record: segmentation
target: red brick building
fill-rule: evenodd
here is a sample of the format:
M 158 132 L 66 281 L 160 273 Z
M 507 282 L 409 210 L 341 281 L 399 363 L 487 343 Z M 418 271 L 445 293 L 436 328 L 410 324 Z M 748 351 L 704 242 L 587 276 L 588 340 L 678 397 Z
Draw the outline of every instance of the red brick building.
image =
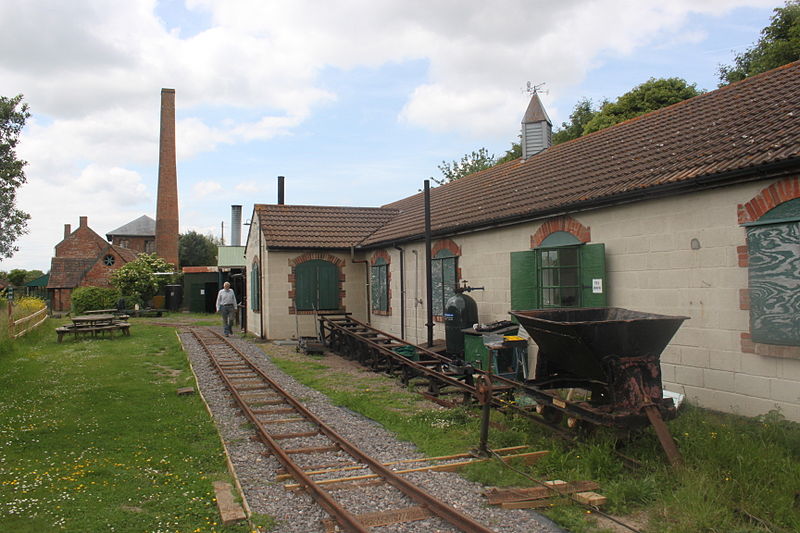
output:
M 137 254 L 135 251 L 109 243 L 88 226 L 88 217 L 82 216 L 78 228 L 72 232 L 70 224 L 65 224 L 63 240 L 55 246 L 55 256 L 51 261 L 50 277 L 47 288 L 53 311 L 68 311 L 71 306 L 71 293 L 76 287 L 85 286 L 111 287 L 110 281 L 111 273 L 125 264 L 135 259 Z
M 142 216 L 106 234 L 106 238 L 111 244 L 132 250 L 137 253 L 145 253 L 150 254 L 155 253 L 156 249 L 155 247 L 156 221 L 146 215 Z

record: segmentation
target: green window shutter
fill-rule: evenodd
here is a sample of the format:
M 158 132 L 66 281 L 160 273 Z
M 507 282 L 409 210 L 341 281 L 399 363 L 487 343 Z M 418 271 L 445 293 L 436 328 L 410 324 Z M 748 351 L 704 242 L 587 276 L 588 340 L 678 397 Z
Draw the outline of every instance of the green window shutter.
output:
M 260 305 L 260 272 L 258 263 L 254 262 L 252 266 L 251 272 L 250 295 L 251 309 L 254 311 L 259 311 Z
M 533 250 L 526 250 L 528 251 L 511 252 L 510 256 L 511 270 L 511 306 L 512 310 L 518 310 L 535 309 L 540 307 L 537 259 L 537 253 Z
M 580 253 L 580 259 L 581 281 L 582 288 L 581 295 L 581 305 L 584 307 L 606 307 L 608 290 L 605 263 L 605 252 L 603 243 L 597 243 L 595 244 L 589 244 L 579 247 Z M 600 280 L 600 289 L 603 291 L 598 293 L 593 290 L 595 280 Z
M 335 264 L 325 261 L 320 261 L 317 265 L 317 277 L 319 298 L 317 309 L 324 310 L 334 310 L 339 308 L 338 269 Z

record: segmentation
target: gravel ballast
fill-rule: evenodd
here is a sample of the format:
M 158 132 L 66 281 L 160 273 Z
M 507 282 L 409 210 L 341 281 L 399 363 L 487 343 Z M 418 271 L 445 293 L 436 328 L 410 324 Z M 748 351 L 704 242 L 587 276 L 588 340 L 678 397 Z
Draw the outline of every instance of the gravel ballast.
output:
M 303 491 L 287 491 L 283 485 L 292 481 L 276 481 L 276 472 L 282 466 L 272 456 L 264 455 L 267 447 L 251 438 L 256 435 L 249 422 L 234 405 L 232 397 L 216 373 L 202 348 L 191 334 L 181 331 L 180 337 L 198 381 L 199 389 L 210 409 L 251 512 L 272 516 L 279 524 L 271 531 L 278 533 L 306 533 L 325 532 L 322 521 L 330 517 Z M 374 421 L 332 404 L 326 396 L 301 384 L 277 368 L 259 347 L 245 339 L 230 337 L 231 342 L 283 388 L 342 436 L 374 458 L 384 462 L 423 457 L 411 443 L 401 441 Z M 518 533 L 554 533 L 563 531 L 541 515 L 529 510 L 505 510 L 487 505 L 482 486 L 449 472 L 418 472 L 404 475 L 407 479 L 481 523 L 497 532 Z M 399 500 L 394 490 L 387 486 L 372 486 L 334 491 L 335 498 L 355 514 L 373 512 L 392 507 Z M 374 528 L 375 533 L 456 531 L 436 518 L 419 521 Z M 285 448 L 320 445 L 319 436 L 282 442 Z M 342 460 L 342 454 L 326 453 L 307 460 L 312 464 L 335 463 Z M 303 431 L 310 428 L 299 423 L 281 426 L 281 432 Z M 274 346 L 275 350 L 288 351 L 292 347 Z

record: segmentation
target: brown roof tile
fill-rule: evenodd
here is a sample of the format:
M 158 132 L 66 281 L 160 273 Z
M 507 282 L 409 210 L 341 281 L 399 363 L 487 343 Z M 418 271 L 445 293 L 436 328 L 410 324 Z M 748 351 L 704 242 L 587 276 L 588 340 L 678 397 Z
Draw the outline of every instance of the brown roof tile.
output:
M 97 258 L 82 258 L 52 257 L 51 264 L 50 277 L 46 288 L 72 288 L 78 286 L 85 273 L 97 260 Z
M 357 245 L 397 214 L 396 209 L 382 208 L 256 204 L 254 208 L 259 218 L 266 245 L 270 247 L 282 248 L 347 248 Z
M 544 216 L 560 211 L 611 203 L 638 193 L 642 199 L 657 189 L 674 185 L 693 185 L 707 177 L 743 171 L 757 175 L 758 167 L 774 163 L 800 164 L 800 61 L 785 66 L 548 149 L 524 161 L 518 159 L 465 177 L 431 190 L 432 230 L 441 232 L 479 226 L 514 218 Z M 400 212 L 389 223 L 383 224 L 362 244 L 367 245 L 418 236 L 423 232 L 423 198 L 421 193 L 383 206 Z M 314 233 L 310 225 L 304 231 Z

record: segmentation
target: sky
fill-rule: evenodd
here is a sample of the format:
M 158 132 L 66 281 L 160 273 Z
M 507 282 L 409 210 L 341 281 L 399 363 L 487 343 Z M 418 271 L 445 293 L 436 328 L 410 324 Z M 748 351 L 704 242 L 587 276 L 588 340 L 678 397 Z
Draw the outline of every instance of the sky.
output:
M 517 139 L 528 100 L 527 83 L 544 84 L 540 96 L 556 130 L 580 98 L 613 99 L 652 77 L 681 77 L 703 89 L 716 89 L 718 68 L 754 43 L 781 0 L 308 0 L 5 0 L 0 3 L 0 96 L 23 94 L 31 113 L 17 151 L 26 165 L 27 183 L 18 190 L 17 207 L 31 215 L 27 233 L 16 242 L 19 249 L 11 259 L 0 260 L 0 271 L 16 268 L 47 270 L 66 223 L 76 229 L 80 216 L 87 216 L 90 228 L 103 235 L 145 214 L 156 217 L 160 88 L 175 88 L 180 230 L 220 236 L 223 222 L 225 243 L 230 243 L 230 205 L 243 205 L 243 219 L 250 219 L 254 203 L 276 203 L 277 175 L 286 176 L 286 204 L 379 206 L 416 193 L 427 178 L 441 176 L 437 166 L 482 147 L 499 156 Z

